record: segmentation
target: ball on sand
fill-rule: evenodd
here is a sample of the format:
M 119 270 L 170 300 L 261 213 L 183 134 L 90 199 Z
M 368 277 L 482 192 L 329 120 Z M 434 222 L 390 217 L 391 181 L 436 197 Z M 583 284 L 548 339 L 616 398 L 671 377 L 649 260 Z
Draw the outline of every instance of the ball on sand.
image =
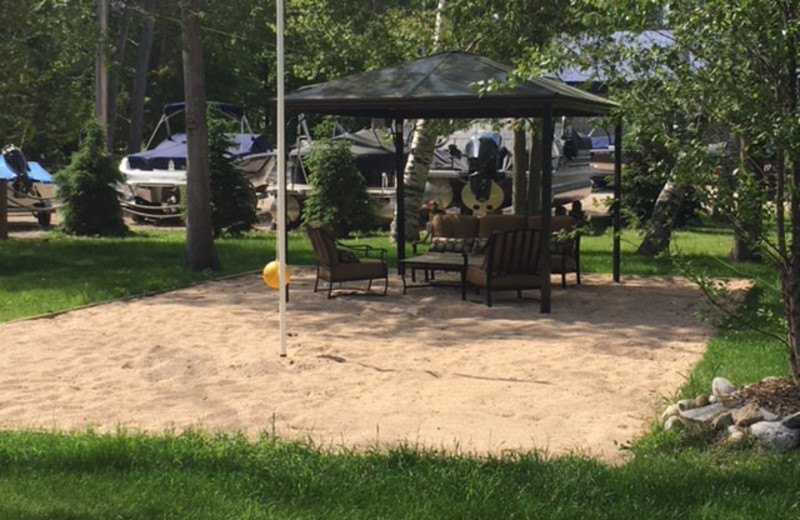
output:
M 262 272 L 262 276 L 265 284 L 272 289 L 278 289 L 280 284 L 279 275 L 279 263 L 276 261 L 270 261 L 264 268 Z M 288 268 L 284 268 L 285 283 L 289 284 L 290 274 Z

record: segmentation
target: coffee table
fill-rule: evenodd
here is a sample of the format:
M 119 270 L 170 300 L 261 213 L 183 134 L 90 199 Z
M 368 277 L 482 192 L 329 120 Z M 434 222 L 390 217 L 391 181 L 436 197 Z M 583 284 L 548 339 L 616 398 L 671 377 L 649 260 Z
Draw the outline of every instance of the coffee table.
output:
M 457 253 L 438 253 L 435 252 L 412 256 L 399 261 L 405 268 L 402 275 L 403 287 L 403 294 L 406 294 L 407 288 L 424 287 L 434 285 L 433 276 L 428 274 L 434 271 L 460 272 L 460 284 L 463 290 L 468 262 L 468 255 Z M 406 283 L 406 271 L 411 270 L 411 282 L 416 283 L 416 272 L 417 268 L 423 270 L 425 274 L 425 283 L 411 285 Z

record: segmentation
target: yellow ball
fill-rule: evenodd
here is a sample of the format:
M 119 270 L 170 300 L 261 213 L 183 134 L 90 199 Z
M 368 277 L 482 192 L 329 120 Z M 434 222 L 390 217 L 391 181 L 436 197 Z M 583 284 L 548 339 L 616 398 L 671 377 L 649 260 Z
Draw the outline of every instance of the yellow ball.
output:
M 279 274 L 279 263 L 276 261 L 270 261 L 264 268 L 262 272 L 262 276 L 265 284 L 272 289 L 278 289 L 280 285 Z M 284 268 L 285 283 L 288 284 L 290 279 L 290 273 L 288 268 Z

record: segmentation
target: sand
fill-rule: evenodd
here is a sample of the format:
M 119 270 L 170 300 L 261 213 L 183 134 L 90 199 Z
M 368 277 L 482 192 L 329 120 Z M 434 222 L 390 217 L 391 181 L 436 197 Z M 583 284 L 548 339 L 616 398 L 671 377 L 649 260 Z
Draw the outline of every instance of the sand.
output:
M 577 451 L 612 462 L 625 459 L 620 447 L 646 431 L 664 397 L 672 397 L 703 352 L 711 329 L 694 315 L 704 305 L 698 290 L 681 279 L 628 277 L 618 285 L 605 276 L 585 276 L 583 286 L 554 287 L 551 315 L 540 314 L 538 301 L 516 299 L 515 293 L 500 293 L 492 309 L 474 301 L 461 302 L 459 290 L 443 287 L 415 289 L 404 295 L 398 277 L 392 276 L 388 297 L 344 296 L 328 301 L 323 293 L 313 294 L 313 270 L 294 268 L 288 314 L 288 357 L 278 357 L 277 293 L 266 288 L 257 275 L 207 283 L 155 296 L 99 305 L 43 319 L 0 324 L 0 428 L 82 429 L 88 426 L 107 432 L 120 427 L 155 432 L 200 427 L 211 430 L 242 431 L 254 436 L 266 430 L 290 439 L 306 439 L 327 447 L 384 447 L 400 443 L 480 454 L 539 449 L 553 455 Z

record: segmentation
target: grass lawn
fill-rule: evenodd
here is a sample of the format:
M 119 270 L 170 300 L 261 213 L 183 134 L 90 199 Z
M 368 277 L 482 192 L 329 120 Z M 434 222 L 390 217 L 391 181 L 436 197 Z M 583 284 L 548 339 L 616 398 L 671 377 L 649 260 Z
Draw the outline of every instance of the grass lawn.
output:
M 633 461 L 615 468 L 578 456 L 549 459 L 537 453 L 512 454 L 502 459 L 482 459 L 410 449 L 334 453 L 265 436 L 255 444 L 233 435 L 194 434 L 149 436 L 127 433 L 101 435 L 85 432 L 70 434 L 17 431 L 0 431 L 0 518 L 42 519 L 161 518 L 492 518 L 800 518 L 800 456 L 763 452 L 757 449 L 733 450 L 716 446 L 706 438 L 684 437 L 655 430 L 632 445 Z M 161 232 L 118 240 L 52 239 L 0 242 L 0 321 L 106 299 L 181 285 L 217 275 L 185 273 L 181 267 L 184 245 L 181 233 Z M 731 266 L 726 260 L 731 238 L 728 232 L 714 228 L 698 228 L 678 233 L 676 242 L 693 268 L 715 276 L 736 276 L 760 279 L 739 310 L 710 342 L 705 357 L 688 377 L 681 394 L 687 396 L 708 391 L 712 376 L 724 375 L 739 385 L 770 375 L 787 375 L 787 362 L 781 345 L 743 327 L 743 319 L 758 316 L 762 327 L 781 333 L 780 302 L 773 270 L 764 266 Z M 262 234 L 243 239 L 219 241 L 216 245 L 227 274 L 261 268 L 273 255 L 274 240 Z M 623 236 L 622 271 L 627 274 L 678 274 L 668 259 L 638 259 L 634 253 L 637 236 L 629 232 Z M 610 272 L 611 238 L 607 235 L 582 238 L 582 258 L 585 272 Z M 308 241 L 299 234 L 291 240 L 290 264 L 312 263 Z M 392 250 L 385 235 L 366 240 Z

